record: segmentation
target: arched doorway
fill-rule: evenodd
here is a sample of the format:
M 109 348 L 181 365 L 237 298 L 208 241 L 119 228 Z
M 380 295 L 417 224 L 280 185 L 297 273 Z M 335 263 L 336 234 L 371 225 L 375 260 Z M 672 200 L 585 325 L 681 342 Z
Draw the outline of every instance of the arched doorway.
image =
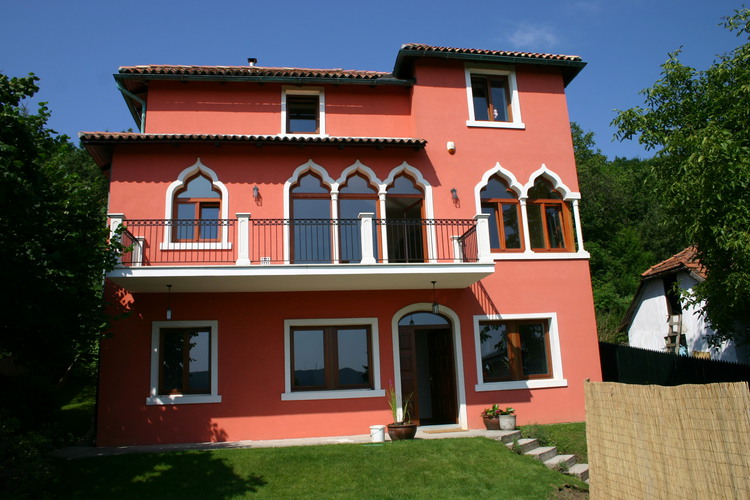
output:
M 456 375 L 456 355 L 454 347 L 454 332 L 451 320 L 446 316 L 425 311 L 415 311 L 403 315 L 398 321 L 398 354 L 402 397 L 412 394 L 411 419 L 421 425 L 459 424 L 459 402 Z

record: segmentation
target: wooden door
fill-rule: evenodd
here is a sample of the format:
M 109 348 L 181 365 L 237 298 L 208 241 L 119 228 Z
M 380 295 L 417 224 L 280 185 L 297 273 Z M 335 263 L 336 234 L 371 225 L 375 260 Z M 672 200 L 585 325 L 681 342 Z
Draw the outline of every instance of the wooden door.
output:
M 429 367 L 432 408 L 432 420 L 436 423 L 457 423 L 457 402 L 452 334 L 450 329 L 442 329 L 429 332 L 428 336 L 429 356 Z
M 402 401 L 411 395 L 410 416 L 412 422 L 419 423 L 418 396 L 416 351 L 414 327 L 399 326 L 399 347 Z

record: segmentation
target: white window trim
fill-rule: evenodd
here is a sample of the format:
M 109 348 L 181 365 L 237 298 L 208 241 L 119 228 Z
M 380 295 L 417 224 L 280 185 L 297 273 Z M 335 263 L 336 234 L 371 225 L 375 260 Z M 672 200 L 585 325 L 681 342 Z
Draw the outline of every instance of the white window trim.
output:
M 557 313 L 511 314 L 489 315 L 473 315 L 477 377 L 478 382 L 475 386 L 476 392 L 512 390 L 523 389 L 536 389 L 558 387 L 567 387 L 568 383 L 563 374 L 557 317 Z M 480 321 L 502 321 L 533 320 L 537 319 L 546 320 L 548 324 L 548 331 L 550 347 L 550 360 L 552 371 L 552 377 L 548 379 L 539 379 L 498 382 L 483 382 L 480 333 Z
M 473 67 L 466 67 L 465 72 L 467 97 L 469 116 L 466 125 L 470 127 L 512 129 L 526 129 L 522 119 L 515 73 L 511 68 L 506 69 Z M 509 84 L 509 90 L 511 98 L 511 108 L 514 121 L 508 122 L 482 121 L 475 119 L 471 79 L 472 75 L 494 75 L 507 76 Z
M 285 392 L 281 394 L 281 401 L 325 400 L 330 399 L 347 399 L 385 397 L 385 392 L 380 385 L 380 366 L 378 322 L 377 318 L 335 318 L 333 319 L 293 319 L 284 321 L 284 368 Z M 320 391 L 305 391 L 291 392 L 291 328 L 296 327 L 335 326 L 358 326 L 365 325 L 370 327 L 372 355 L 372 365 L 373 389 L 363 389 Z
M 301 89 L 294 87 L 282 87 L 281 115 L 281 136 L 302 136 L 329 137 L 326 133 L 325 104 L 325 91 L 321 88 L 309 88 Z M 316 95 L 319 99 L 319 131 L 316 133 L 292 133 L 287 130 L 287 95 Z
M 146 400 L 146 405 L 196 404 L 203 403 L 221 403 L 221 397 L 218 393 L 218 321 L 214 320 L 206 321 L 154 321 L 152 325 L 150 395 Z M 211 385 L 210 394 L 190 395 L 158 395 L 160 363 L 160 332 L 162 328 L 198 328 L 200 327 L 209 327 L 211 331 L 211 352 L 210 356 L 211 376 Z

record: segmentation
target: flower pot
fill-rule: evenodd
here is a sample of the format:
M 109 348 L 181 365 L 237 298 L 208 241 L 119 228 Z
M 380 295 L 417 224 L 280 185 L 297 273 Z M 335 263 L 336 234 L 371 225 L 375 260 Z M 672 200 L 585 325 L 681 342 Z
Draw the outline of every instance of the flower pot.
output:
M 498 421 L 500 430 L 516 430 L 516 415 L 500 415 Z
M 392 423 L 387 426 L 389 435 L 392 441 L 401 440 L 412 439 L 415 437 L 417 429 L 417 423 Z
M 500 430 L 500 426 L 499 419 L 496 417 L 490 417 L 482 415 L 483 420 L 484 424 L 487 430 Z

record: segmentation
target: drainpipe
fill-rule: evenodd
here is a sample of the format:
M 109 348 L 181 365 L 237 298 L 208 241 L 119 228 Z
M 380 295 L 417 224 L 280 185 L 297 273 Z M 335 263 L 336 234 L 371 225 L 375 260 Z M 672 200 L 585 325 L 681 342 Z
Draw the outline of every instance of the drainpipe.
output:
M 136 101 L 141 104 L 141 116 L 139 121 L 140 123 L 140 132 L 145 134 L 145 124 L 146 106 L 146 102 L 142 99 L 137 96 L 124 88 L 120 81 L 116 80 L 116 84 L 119 90 L 126 96 Z

